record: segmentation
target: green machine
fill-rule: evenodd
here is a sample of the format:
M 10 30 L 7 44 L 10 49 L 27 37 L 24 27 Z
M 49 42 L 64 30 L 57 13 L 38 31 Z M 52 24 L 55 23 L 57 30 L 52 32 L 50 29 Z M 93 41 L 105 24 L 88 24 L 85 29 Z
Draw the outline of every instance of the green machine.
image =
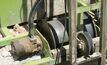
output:
M 13 33 L 11 33 L 9 28 L 7 27 L 10 26 L 17 24 L 23 23 L 23 21 L 27 21 L 27 6 L 26 8 L 27 4 L 27 0 L 1 0 L 0 3 L 0 32 L 2 36 L 2 38 L 0 40 L 0 47 L 8 45 L 12 43 L 14 41 L 12 40 L 17 40 L 18 38 L 18 40 L 28 37 L 28 33 L 27 31 L 23 33 L 21 33 L 17 35 L 14 36 Z M 53 61 L 51 53 L 49 52 L 50 50 L 48 43 L 46 40 L 40 33 L 36 28 L 34 31 L 35 35 L 37 35 L 41 38 L 43 45 L 43 50 L 47 52 L 44 52 L 44 56 L 41 60 L 33 61 L 35 62 L 31 61 L 26 62 L 28 63 L 24 63 L 21 65 L 36 65 L 43 64 L 47 65 L 48 63 L 48 65 L 52 64 Z
M 21 39 L 24 43 L 23 38 L 24 40 L 27 39 L 28 41 L 29 37 L 29 32 L 27 31 L 14 36 L 10 31 L 10 30 L 9 26 L 13 26 L 13 25 L 22 23 L 27 21 L 28 16 L 27 5 L 27 0 L 1 0 L 0 3 L 0 32 L 3 37 L 3 38 L 0 39 L 0 45 L 1 47 L 4 46 L 14 43 L 18 44 L 17 43 L 16 41 L 20 42 Z M 44 55 L 41 59 L 37 60 L 28 60 L 27 62 L 20 64 L 23 65 L 54 65 L 55 61 L 55 59 L 53 59 L 50 48 L 48 41 L 45 38 L 37 29 L 34 28 L 31 30 L 34 36 L 35 38 L 35 36 L 39 36 L 42 42 L 43 47 L 42 50 L 43 52 L 44 50 Z M 77 22 L 77 26 L 79 29 L 82 23 L 83 25 L 83 13 L 87 11 L 94 10 L 100 8 L 100 1 L 96 1 L 95 3 L 91 4 L 87 3 L 87 1 L 85 0 L 78 0 L 77 15 L 78 15 L 77 18 L 78 19 Z M 30 41 L 27 42 L 29 42 L 28 45 L 31 45 L 32 49 L 34 45 L 29 44 L 32 40 L 31 38 Z M 26 51 L 27 54 L 30 51 Z M 32 43 L 35 41 L 34 39 Z M 20 43 L 20 44 L 24 45 L 21 43 Z M 25 45 L 27 46 L 26 43 Z M 20 48 L 22 47 L 17 47 Z M 17 50 L 16 48 L 15 50 Z M 30 50 L 32 50 L 31 48 Z M 20 50 L 19 52 L 21 52 Z

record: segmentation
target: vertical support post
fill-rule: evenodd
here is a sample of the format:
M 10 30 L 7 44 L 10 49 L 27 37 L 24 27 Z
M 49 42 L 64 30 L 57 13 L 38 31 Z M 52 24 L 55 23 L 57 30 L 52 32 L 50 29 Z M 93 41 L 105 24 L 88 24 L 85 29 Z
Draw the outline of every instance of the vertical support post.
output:
M 70 57 L 70 61 L 71 65 L 77 65 L 76 60 L 77 54 L 76 50 L 77 52 L 77 48 L 76 37 L 76 17 L 77 19 L 76 14 L 76 0 L 67 0 L 68 11 L 69 21 L 69 49 L 70 55 L 69 53 Z M 72 5 L 71 6 L 71 4 L 72 4 Z
M 20 17 L 22 23 L 23 22 L 27 22 L 28 13 L 27 4 L 27 0 L 22 0 L 22 6 L 20 10 L 20 16 L 21 18 L 21 11 L 23 8 L 23 17 L 21 19 Z
M 101 65 L 105 65 L 106 57 L 106 50 L 107 36 L 107 28 L 106 30 L 107 26 L 107 17 L 106 19 L 107 13 L 107 6 L 106 8 L 107 4 L 107 0 L 101 0 L 101 35 L 100 44 L 101 46 L 100 51 L 102 54 L 101 61 Z
M 81 31 L 82 28 L 83 30 L 83 26 L 80 24 L 83 24 L 83 13 L 78 13 L 77 16 L 77 24 L 76 22 L 77 26 L 77 30 L 80 31 Z
M 49 17 L 52 17 L 54 14 L 54 0 L 49 0 Z
M 44 18 L 45 16 L 45 3 L 44 5 L 45 0 L 43 0 L 40 4 L 39 8 L 37 12 L 37 19 L 40 20 Z M 36 0 L 38 1 L 40 0 Z

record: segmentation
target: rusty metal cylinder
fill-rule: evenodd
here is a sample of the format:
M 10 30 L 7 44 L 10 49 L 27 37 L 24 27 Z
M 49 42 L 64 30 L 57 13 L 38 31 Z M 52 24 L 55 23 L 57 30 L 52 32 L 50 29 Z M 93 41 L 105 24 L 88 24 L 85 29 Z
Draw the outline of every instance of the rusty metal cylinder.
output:
M 41 48 L 43 48 L 41 38 L 40 40 L 39 36 L 35 36 L 33 40 L 29 39 L 28 37 L 20 39 L 21 40 L 17 40 L 13 41 L 11 45 L 12 49 L 12 53 L 18 56 L 23 56 L 30 55 L 31 54 L 39 51 L 43 49 Z

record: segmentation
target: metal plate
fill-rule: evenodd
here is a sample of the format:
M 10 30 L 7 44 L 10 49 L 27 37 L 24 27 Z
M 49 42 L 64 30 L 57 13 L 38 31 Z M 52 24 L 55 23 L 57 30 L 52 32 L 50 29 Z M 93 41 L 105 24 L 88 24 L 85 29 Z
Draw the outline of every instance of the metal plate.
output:
M 90 37 L 94 37 L 94 31 L 92 25 L 93 24 L 87 24 L 85 25 L 86 31 L 92 36 Z
M 84 15 L 85 19 L 84 20 L 84 25 L 83 23 L 84 27 L 84 31 L 90 33 L 90 34 L 92 37 L 96 37 L 97 35 L 97 30 L 93 22 L 91 17 L 85 12 Z

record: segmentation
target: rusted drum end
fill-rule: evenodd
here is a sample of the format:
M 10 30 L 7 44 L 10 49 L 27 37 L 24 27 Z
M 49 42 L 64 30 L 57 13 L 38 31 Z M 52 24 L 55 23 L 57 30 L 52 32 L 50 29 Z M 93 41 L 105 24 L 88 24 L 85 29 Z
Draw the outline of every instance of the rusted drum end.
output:
M 39 36 L 35 36 L 33 40 L 32 40 L 29 38 L 28 37 L 24 38 L 23 38 L 19 40 L 12 41 L 11 48 L 12 46 L 12 53 L 18 56 L 23 56 L 31 54 L 35 52 L 37 52 L 41 50 L 42 50 L 43 47 L 42 42 Z

